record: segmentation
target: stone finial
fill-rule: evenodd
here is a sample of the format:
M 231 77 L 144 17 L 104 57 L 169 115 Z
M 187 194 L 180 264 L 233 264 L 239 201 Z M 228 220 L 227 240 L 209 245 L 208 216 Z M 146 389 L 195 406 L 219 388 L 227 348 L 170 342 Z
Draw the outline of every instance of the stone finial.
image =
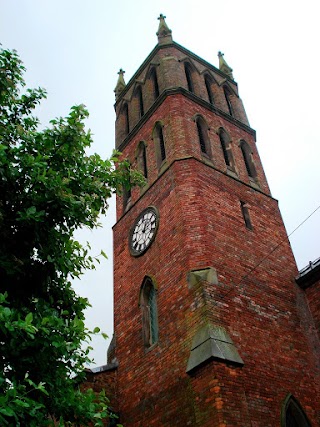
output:
M 119 76 L 118 79 L 116 86 L 114 90 L 116 99 L 117 99 L 120 94 L 126 86 L 126 84 L 124 80 L 124 74 L 125 72 L 121 67 L 118 73 Z
M 158 43 L 161 44 L 167 44 L 172 43 L 172 32 L 168 27 L 165 21 L 165 19 L 166 17 L 162 14 L 161 13 L 158 19 L 160 20 L 159 25 L 158 32 L 156 33 L 158 37 Z
M 226 62 L 224 58 L 224 54 L 223 53 L 219 51 L 218 53 L 219 61 L 219 69 L 229 77 L 232 79 L 233 79 L 232 69 Z

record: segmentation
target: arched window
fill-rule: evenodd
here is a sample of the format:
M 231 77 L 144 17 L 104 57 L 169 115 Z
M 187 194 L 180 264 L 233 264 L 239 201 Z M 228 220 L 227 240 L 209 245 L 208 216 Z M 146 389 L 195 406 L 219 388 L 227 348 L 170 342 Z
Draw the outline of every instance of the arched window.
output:
M 185 64 L 184 62 L 185 74 L 186 76 L 188 89 L 189 91 L 194 93 L 194 86 L 192 76 L 192 70 L 190 64 L 186 62 Z
M 128 134 L 130 130 L 129 121 L 129 116 L 128 105 L 129 104 L 125 103 L 122 108 L 122 113 L 124 117 L 124 127 L 125 135 L 127 135 Z
M 202 117 L 198 116 L 196 119 L 196 123 L 198 135 L 198 139 L 200 147 L 202 153 L 207 155 L 210 156 L 210 143 L 208 135 L 208 127 L 206 123 Z
M 253 160 L 252 155 L 251 149 L 248 143 L 243 140 L 240 142 L 240 146 L 244 160 L 247 172 L 249 176 L 250 177 L 254 179 L 257 177 L 257 174 Z
M 231 93 L 230 89 L 226 86 L 223 86 L 224 93 L 227 104 L 228 110 L 230 115 L 233 116 L 233 110 L 231 100 Z
M 212 80 L 210 76 L 206 74 L 205 77 L 205 84 L 207 92 L 209 103 L 213 105 L 214 103 L 213 95 L 212 92 L 211 88 Z
M 221 146 L 223 153 L 224 158 L 226 165 L 230 167 L 232 169 L 234 169 L 234 160 L 230 144 L 230 138 L 226 132 L 223 128 L 219 128 L 219 137 Z
M 131 195 L 132 197 L 131 191 L 130 182 L 129 180 L 128 186 L 123 185 L 123 191 L 122 195 L 123 199 L 123 211 L 125 212 L 129 206 L 131 201 Z M 130 166 L 130 164 L 127 169 L 129 174 Z
M 142 314 L 142 329 L 143 339 L 145 347 L 150 347 L 158 341 L 158 328 L 157 309 L 156 294 L 156 290 L 152 281 L 150 277 L 146 277 L 143 282 L 140 293 L 140 301 L 139 301 Z
M 284 403 L 281 416 L 282 418 L 281 423 L 281 427 L 312 427 L 307 417 L 298 401 L 290 394 L 289 394 L 286 399 Z
M 141 86 L 138 86 L 135 92 L 135 94 L 138 99 L 139 112 L 139 116 L 140 118 L 143 117 L 144 114 L 144 110 L 143 99 Z
M 141 172 L 144 176 L 146 179 L 148 175 L 147 165 L 146 150 L 146 148 L 145 144 L 142 140 L 139 144 L 138 148 L 137 157 L 138 167 Z
M 150 79 L 151 79 L 153 84 L 153 88 L 154 100 L 158 97 L 160 93 L 159 91 L 159 87 L 158 82 L 156 69 L 154 68 L 152 68 L 150 74 Z
M 154 137 L 156 153 L 158 170 L 160 168 L 162 164 L 166 159 L 166 150 L 164 137 L 163 132 L 163 127 L 161 123 L 157 123 L 157 124 L 154 129 Z

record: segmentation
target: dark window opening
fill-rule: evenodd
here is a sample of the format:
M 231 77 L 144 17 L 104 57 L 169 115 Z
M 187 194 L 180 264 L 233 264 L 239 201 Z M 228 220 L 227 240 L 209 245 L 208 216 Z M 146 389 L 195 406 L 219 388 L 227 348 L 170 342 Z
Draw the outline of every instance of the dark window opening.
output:
M 143 159 L 143 173 L 145 178 L 147 178 L 148 174 L 147 167 L 146 150 L 146 148 L 147 147 L 143 146 L 143 151 L 142 155 Z
M 208 135 L 208 127 L 206 123 L 202 117 L 198 116 L 196 119 L 196 123 L 198 136 L 198 140 L 202 154 L 206 154 L 209 158 L 211 154 L 210 144 L 210 141 Z
M 159 126 L 158 129 L 159 145 L 160 149 L 160 153 L 161 161 L 164 161 L 166 158 L 165 144 L 164 142 L 163 131 L 161 126 Z
M 150 75 L 151 76 L 152 84 L 153 82 L 153 87 L 154 99 L 156 99 L 159 95 L 160 94 L 159 89 L 157 75 L 155 68 L 153 68 Z
M 222 149 L 224 157 L 225 162 L 227 166 L 230 166 L 230 161 L 227 149 L 229 142 L 228 138 L 225 132 L 221 129 L 219 133 L 219 136 Z
M 163 133 L 163 129 L 162 124 L 158 123 L 155 128 L 154 133 L 155 148 L 156 152 L 157 164 L 159 170 L 162 164 L 166 159 L 166 149 L 164 137 Z
M 205 78 L 205 84 L 208 96 L 208 99 L 210 104 L 214 104 L 213 96 L 211 88 L 211 85 L 212 81 L 208 75 L 206 75 Z
M 143 338 L 145 347 L 150 347 L 158 341 L 158 331 L 157 310 L 156 295 L 156 291 L 153 284 L 151 279 L 147 277 L 144 281 L 141 291 L 140 298 L 140 305 L 142 313 L 142 326 Z
M 230 115 L 233 116 L 233 110 L 230 98 L 231 96 L 230 90 L 225 86 L 223 87 L 224 91 L 225 97 L 227 104 L 228 110 Z
M 128 134 L 130 130 L 129 121 L 129 117 L 128 104 L 124 104 L 123 108 L 124 122 L 124 126 L 126 136 Z
M 233 156 L 230 142 L 230 138 L 226 132 L 223 128 L 220 128 L 219 133 L 219 137 L 225 163 L 230 169 L 235 170 L 235 165 Z
M 247 172 L 249 176 L 250 177 L 254 179 L 257 177 L 257 173 L 253 162 L 252 155 L 250 147 L 245 141 L 241 141 L 240 145 L 246 168 Z
M 290 396 L 290 397 L 287 402 L 285 408 L 285 423 L 282 423 L 283 427 L 311 427 L 311 425 L 299 403 L 293 396 Z
M 138 161 L 138 165 L 139 169 L 143 174 L 146 179 L 148 176 L 147 164 L 146 147 L 144 143 L 145 142 L 140 142 L 138 150 L 138 155 L 137 157 Z
M 187 63 L 185 63 L 185 71 L 187 82 L 188 89 L 189 91 L 194 93 L 194 87 L 192 77 L 192 73 L 190 65 Z
M 240 203 L 241 205 L 241 209 L 243 217 L 246 227 L 247 228 L 251 230 L 252 230 L 252 225 L 248 208 L 245 202 L 241 201 Z
M 144 108 L 143 101 L 142 90 L 140 86 L 139 86 L 136 91 L 136 95 L 138 99 L 139 106 L 139 110 L 140 118 L 143 117 L 144 113 Z
M 123 187 L 123 191 L 122 195 L 123 199 L 123 210 L 125 211 L 131 201 L 131 195 L 132 197 L 131 191 L 131 187 L 130 178 L 127 187 L 125 184 Z M 128 175 L 130 170 L 130 165 L 127 170 L 128 170 Z
M 206 144 L 205 141 L 204 130 L 202 125 L 198 119 L 197 121 L 197 128 L 199 140 L 200 147 L 202 152 L 206 154 L 207 154 Z

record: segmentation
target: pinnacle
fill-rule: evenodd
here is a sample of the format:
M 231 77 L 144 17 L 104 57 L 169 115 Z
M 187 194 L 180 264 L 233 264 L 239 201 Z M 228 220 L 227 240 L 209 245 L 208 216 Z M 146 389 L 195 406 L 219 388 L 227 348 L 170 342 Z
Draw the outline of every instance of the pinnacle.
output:
M 232 69 L 227 63 L 224 58 L 224 54 L 220 51 L 218 52 L 219 62 L 219 69 L 229 77 L 232 79 L 233 79 Z
M 158 32 L 156 33 L 158 37 L 158 40 L 159 44 L 167 44 L 172 43 L 172 32 L 167 25 L 165 21 L 165 19 L 166 17 L 162 14 L 161 13 L 158 19 L 160 21 L 159 24 Z
M 121 67 L 118 73 L 119 76 L 118 79 L 116 86 L 114 90 L 116 99 L 117 99 L 120 94 L 123 90 L 125 88 L 126 84 L 124 80 L 124 74 L 125 72 Z

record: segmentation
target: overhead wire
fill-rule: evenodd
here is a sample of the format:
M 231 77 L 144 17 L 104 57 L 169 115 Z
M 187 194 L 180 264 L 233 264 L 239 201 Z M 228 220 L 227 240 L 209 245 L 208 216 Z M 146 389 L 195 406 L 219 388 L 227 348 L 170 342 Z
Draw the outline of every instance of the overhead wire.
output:
M 320 209 L 320 204 L 316 209 L 307 216 L 295 229 L 284 238 L 265 256 L 253 267 L 249 270 L 249 272 L 242 276 L 240 280 L 237 284 L 232 286 L 228 291 L 219 298 L 219 301 L 224 299 L 234 290 L 236 286 L 240 286 L 243 281 L 252 275 L 253 272 L 267 259 L 291 236 L 304 224 Z M 213 305 L 217 305 L 217 301 L 215 301 Z M 244 285 L 240 287 L 243 289 Z

